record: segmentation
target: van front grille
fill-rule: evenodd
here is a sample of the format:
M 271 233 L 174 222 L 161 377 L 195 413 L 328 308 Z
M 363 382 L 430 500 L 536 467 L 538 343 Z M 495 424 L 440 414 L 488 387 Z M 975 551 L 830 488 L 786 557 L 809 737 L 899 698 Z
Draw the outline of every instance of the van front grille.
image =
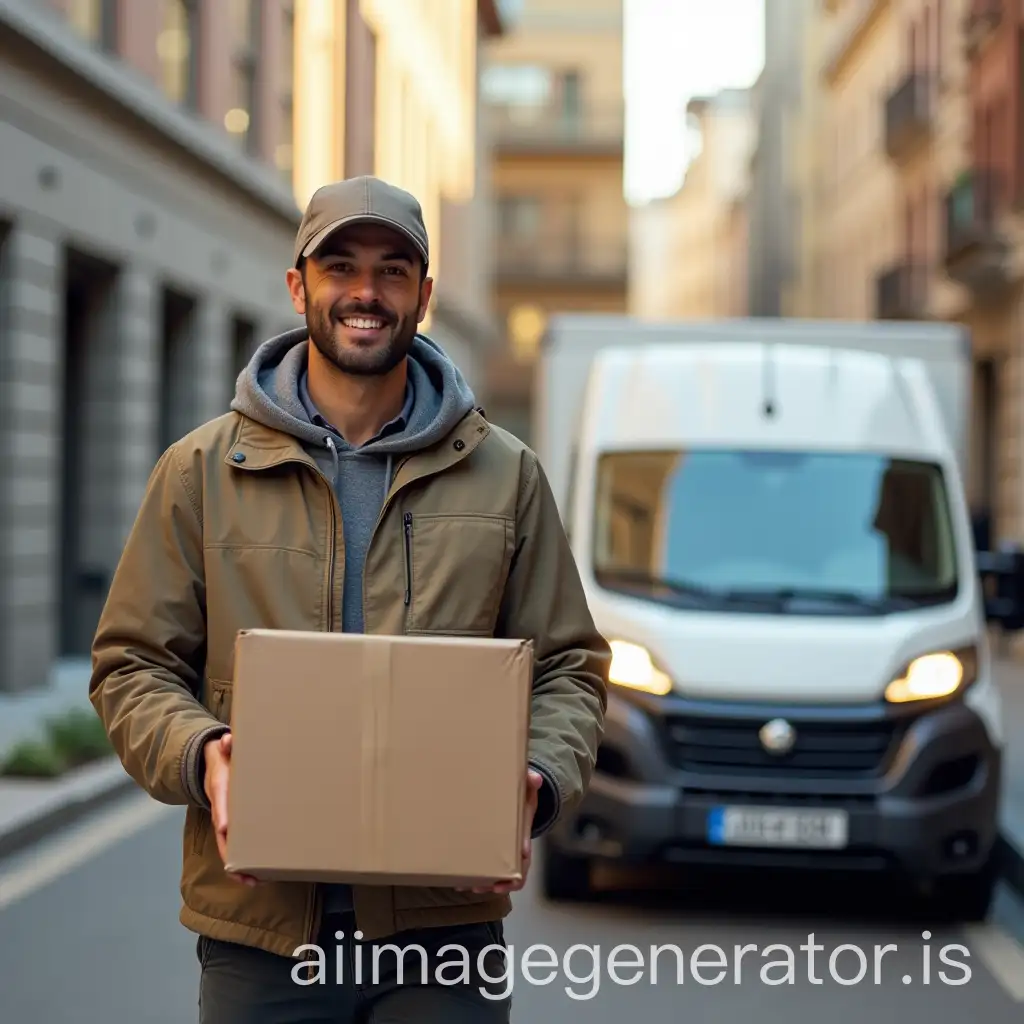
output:
M 699 774 L 832 779 L 862 778 L 880 775 L 883 771 L 903 729 L 898 722 L 885 720 L 840 722 L 794 722 L 795 741 L 791 750 L 783 755 L 770 753 L 761 743 L 758 732 L 768 719 L 713 718 L 704 716 L 674 715 L 665 720 L 664 731 L 669 759 L 676 768 Z

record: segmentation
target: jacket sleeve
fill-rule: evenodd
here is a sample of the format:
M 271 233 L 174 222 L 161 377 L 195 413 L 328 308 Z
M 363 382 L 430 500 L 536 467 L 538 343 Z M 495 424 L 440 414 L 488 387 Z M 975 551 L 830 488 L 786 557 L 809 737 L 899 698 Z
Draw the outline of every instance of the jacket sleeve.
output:
M 93 642 L 89 696 L 127 773 L 154 799 L 166 804 L 194 804 L 208 809 L 200 757 L 205 741 L 228 730 L 199 702 L 206 634 L 204 563 L 200 504 L 189 481 L 177 447 L 166 450 L 152 472 L 143 500 L 116 570 Z
M 501 627 L 504 635 L 533 640 L 535 661 L 529 752 L 530 766 L 544 778 L 532 835 L 539 836 L 551 828 L 561 815 L 577 806 L 589 786 L 604 728 L 611 649 L 593 622 L 579 575 L 548 481 L 534 453 L 524 455 L 516 531 L 516 547 L 502 602 Z

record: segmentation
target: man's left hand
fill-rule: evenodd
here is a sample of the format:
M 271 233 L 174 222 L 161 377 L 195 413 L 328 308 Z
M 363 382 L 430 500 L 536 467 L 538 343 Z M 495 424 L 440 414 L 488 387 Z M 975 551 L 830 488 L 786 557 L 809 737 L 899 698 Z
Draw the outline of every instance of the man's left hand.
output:
M 503 881 L 490 886 L 472 888 L 473 893 L 490 893 L 505 894 L 522 889 L 526 883 L 532 859 L 532 842 L 531 835 L 535 816 L 538 805 L 538 795 L 543 783 L 542 775 L 530 769 L 527 774 L 527 787 L 524 811 L 524 821 L 521 880 Z

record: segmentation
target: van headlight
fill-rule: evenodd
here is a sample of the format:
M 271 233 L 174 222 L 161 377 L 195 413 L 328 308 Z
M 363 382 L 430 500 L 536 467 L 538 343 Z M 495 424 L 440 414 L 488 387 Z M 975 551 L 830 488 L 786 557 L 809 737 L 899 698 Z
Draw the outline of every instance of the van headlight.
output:
M 967 688 L 976 681 L 978 670 L 978 649 L 972 645 L 953 651 L 939 651 L 926 654 L 913 659 L 906 665 L 900 675 L 889 683 L 885 692 L 885 700 L 896 703 L 939 699 L 950 696 Z
M 613 655 L 610 670 L 610 681 L 616 685 L 657 695 L 666 695 L 672 691 L 672 680 L 655 665 L 649 651 L 644 646 L 621 640 L 611 640 L 610 645 Z

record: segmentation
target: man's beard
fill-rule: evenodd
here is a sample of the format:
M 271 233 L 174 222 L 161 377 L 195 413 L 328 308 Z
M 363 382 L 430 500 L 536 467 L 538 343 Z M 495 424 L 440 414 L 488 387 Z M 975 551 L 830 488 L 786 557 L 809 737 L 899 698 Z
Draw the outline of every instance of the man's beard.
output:
M 376 304 L 334 312 L 321 309 L 307 310 L 306 319 L 309 338 L 324 357 L 345 374 L 360 376 L 384 376 L 398 366 L 410 351 L 416 334 L 418 321 L 411 315 L 399 316 Z M 389 335 L 385 344 L 363 349 L 357 346 L 343 347 L 334 337 L 335 330 L 345 330 L 338 321 L 342 316 L 361 316 L 383 318 Z

